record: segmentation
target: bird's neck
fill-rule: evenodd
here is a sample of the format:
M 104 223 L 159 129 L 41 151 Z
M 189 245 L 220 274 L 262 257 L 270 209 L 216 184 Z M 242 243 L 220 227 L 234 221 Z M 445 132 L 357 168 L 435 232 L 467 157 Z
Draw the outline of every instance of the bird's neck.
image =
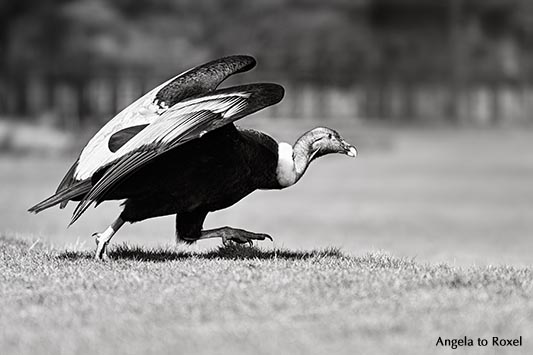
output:
M 296 183 L 304 174 L 314 157 L 314 153 L 312 147 L 312 138 L 305 135 L 297 140 L 293 146 L 287 143 L 280 143 L 278 147 L 278 156 L 277 177 L 278 181 L 282 187 L 287 187 Z

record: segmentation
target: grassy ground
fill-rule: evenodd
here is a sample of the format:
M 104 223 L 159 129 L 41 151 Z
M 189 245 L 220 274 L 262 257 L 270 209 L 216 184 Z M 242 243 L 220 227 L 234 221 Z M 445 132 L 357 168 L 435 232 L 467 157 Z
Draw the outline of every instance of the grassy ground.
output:
M 177 248 L 149 249 L 122 246 L 113 248 L 112 261 L 106 263 L 93 261 L 89 252 L 57 249 L 16 239 L 0 238 L 0 353 L 5 354 L 174 354 L 178 353 L 279 354 L 392 354 L 465 353 L 465 348 L 454 350 L 434 346 L 438 338 L 523 337 L 523 346 L 519 348 L 466 348 L 471 354 L 531 354 L 533 350 L 533 269 L 509 266 L 459 268 L 441 264 L 423 264 L 413 260 L 397 258 L 383 253 L 371 253 L 358 257 L 346 255 L 335 249 L 307 252 L 283 250 L 263 250 L 245 247 L 229 247 L 201 253 L 186 251 Z
M 356 160 L 339 155 L 322 158 L 312 165 L 301 181 L 291 188 L 281 191 L 258 191 L 228 209 L 209 215 L 205 227 L 212 228 L 227 225 L 270 234 L 274 237 L 274 244 L 263 242 L 262 247 L 284 247 L 292 250 L 337 247 L 356 256 L 375 250 L 386 250 L 400 257 L 417 257 L 417 260 L 467 266 L 496 264 L 533 265 L 533 225 L 533 130 L 414 129 L 404 128 L 379 129 L 359 126 L 339 126 L 333 122 L 322 122 L 339 130 L 361 152 Z M 18 156 L 0 155 L 0 233 L 16 237 L 37 238 L 60 247 L 76 244 L 78 248 L 94 248 L 91 233 L 103 230 L 119 213 L 118 203 L 110 202 L 90 210 L 71 228 L 65 229 L 74 205 L 64 210 L 54 208 L 37 215 L 27 214 L 27 208 L 51 194 L 75 157 Z M 174 217 L 164 217 L 124 227 L 112 241 L 152 247 L 172 244 L 174 239 Z M 313 122 L 293 122 L 287 127 L 281 125 L 286 119 L 273 122 L 265 121 L 263 129 L 282 141 L 292 141 L 304 130 L 317 125 Z M 197 250 L 216 248 L 219 241 L 199 243 Z M 260 119 L 245 122 L 263 123 Z
M 297 185 L 286 190 L 257 192 L 230 208 L 209 216 L 205 228 L 228 225 L 271 234 L 276 241 L 261 243 L 261 249 L 233 248 L 217 249 L 217 239 L 184 250 L 173 246 L 174 221 L 169 216 L 126 227 L 113 239 L 112 263 L 95 263 L 91 258 L 94 243 L 89 235 L 104 228 L 119 212 L 118 203 L 109 203 L 89 212 L 70 229 L 64 229 L 73 208 L 49 210 L 36 216 L 27 214 L 26 209 L 51 193 L 74 158 L 70 157 L 0 155 L 0 237 L 0 256 L 0 354 L 22 353 L 79 354 L 214 353 L 369 353 L 418 354 L 464 352 L 434 347 L 439 338 L 523 337 L 522 348 L 472 348 L 469 353 L 533 353 L 533 278 L 532 274 L 533 222 L 533 130 L 384 129 L 338 127 L 328 122 L 359 148 L 360 156 L 354 160 L 339 156 L 319 159 Z M 302 122 L 295 126 L 278 128 L 273 136 L 292 142 L 301 131 L 315 124 Z M 139 247 L 115 248 L 125 242 Z M 263 128 L 270 132 L 275 123 L 270 122 Z M 396 257 L 376 250 L 386 250 Z

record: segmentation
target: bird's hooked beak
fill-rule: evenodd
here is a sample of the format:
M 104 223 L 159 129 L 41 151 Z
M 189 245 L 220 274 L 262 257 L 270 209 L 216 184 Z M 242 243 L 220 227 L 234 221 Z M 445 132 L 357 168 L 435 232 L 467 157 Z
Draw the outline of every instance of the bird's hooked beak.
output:
M 342 153 L 354 158 L 357 156 L 357 152 L 356 148 L 344 140 L 342 140 L 343 149 Z

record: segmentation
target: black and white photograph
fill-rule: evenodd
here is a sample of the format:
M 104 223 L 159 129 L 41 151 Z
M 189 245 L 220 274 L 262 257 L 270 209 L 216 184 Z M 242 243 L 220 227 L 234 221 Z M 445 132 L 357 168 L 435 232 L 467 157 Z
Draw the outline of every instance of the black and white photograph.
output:
M 0 0 L 0 355 L 189 354 L 533 354 L 533 1 L 521 0 Z

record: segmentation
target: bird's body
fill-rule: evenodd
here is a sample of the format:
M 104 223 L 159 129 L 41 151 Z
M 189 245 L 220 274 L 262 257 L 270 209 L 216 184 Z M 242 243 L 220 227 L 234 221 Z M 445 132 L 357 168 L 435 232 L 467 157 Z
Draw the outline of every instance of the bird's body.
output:
M 157 158 L 142 168 L 134 175 L 127 179 L 108 195 L 108 199 L 127 199 L 123 215 L 125 221 L 134 222 L 157 216 L 180 213 L 189 213 L 201 211 L 210 212 L 229 207 L 257 189 L 281 188 L 276 179 L 275 170 L 277 162 L 277 143 L 268 136 L 256 131 L 239 129 L 232 124 L 209 133 L 201 138 L 187 143 L 181 147 Z
M 58 204 L 62 207 L 69 201 L 80 201 L 74 213 L 71 223 L 77 220 L 92 202 L 98 204 L 107 200 L 125 200 L 121 216 L 104 232 L 97 235 L 97 258 L 105 257 L 107 243 L 124 222 L 137 222 L 153 217 L 176 214 L 176 231 L 178 239 L 187 242 L 216 237 L 242 242 L 270 237 L 227 227 L 204 232 L 201 227 L 208 213 L 229 207 L 257 189 L 281 189 L 296 183 L 303 174 L 312 160 L 323 155 L 336 152 L 355 156 L 355 149 L 344 141 L 336 132 L 327 128 L 317 128 L 301 136 L 293 146 L 277 142 L 266 134 L 255 130 L 238 128 L 231 122 L 280 101 L 283 96 L 283 88 L 275 84 L 251 84 L 214 91 L 220 82 L 229 75 L 249 69 L 255 65 L 253 58 L 245 56 L 232 56 L 211 62 L 188 71 L 154 89 L 120 113 L 100 130 L 87 145 L 58 187 L 56 194 L 31 208 L 34 213 Z

